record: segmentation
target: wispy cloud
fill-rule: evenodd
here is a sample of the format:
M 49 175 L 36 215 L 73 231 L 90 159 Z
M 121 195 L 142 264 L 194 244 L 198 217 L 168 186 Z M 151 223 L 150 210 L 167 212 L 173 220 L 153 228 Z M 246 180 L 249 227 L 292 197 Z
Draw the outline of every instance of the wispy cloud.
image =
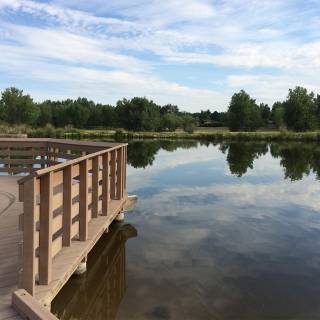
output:
M 29 81 L 25 88 L 34 91 L 37 97 L 43 97 L 43 87 L 35 90 L 39 79 L 46 79 L 46 93 L 52 91 L 52 96 L 82 95 L 89 92 L 91 98 L 110 103 L 123 96 L 142 95 L 152 97 L 159 103 L 168 102 L 177 103 L 189 110 L 198 110 L 202 108 L 225 108 L 230 95 L 240 87 L 250 92 L 259 100 L 265 99 L 270 103 L 286 95 L 288 88 L 298 84 L 320 92 L 320 21 L 320 10 L 315 1 L 309 0 L 302 3 L 298 1 L 255 0 L 243 1 L 237 0 L 221 1 L 199 0 L 183 0 L 161 1 L 129 0 L 93 1 L 55 0 L 46 2 L 29 0 L 0 0 L 0 72 L 0 85 L 15 84 L 21 84 L 25 69 L 29 71 Z M 59 78 L 63 88 L 57 92 L 55 81 Z

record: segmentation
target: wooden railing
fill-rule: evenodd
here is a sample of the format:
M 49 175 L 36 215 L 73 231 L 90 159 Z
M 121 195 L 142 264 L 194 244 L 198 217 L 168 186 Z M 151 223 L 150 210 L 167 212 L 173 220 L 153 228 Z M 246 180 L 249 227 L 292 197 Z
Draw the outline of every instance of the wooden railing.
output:
M 0 141 L 0 172 L 5 172 L 13 174 L 20 173 L 29 173 L 38 169 L 42 167 L 48 166 L 56 164 L 54 160 L 48 157 L 48 141 L 43 139 L 13 139 L 8 139 L 2 138 Z
M 4 172 L 12 174 L 31 173 L 38 170 L 70 160 L 78 158 L 81 156 L 99 151 L 117 145 L 113 143 L 87 142 L 69 140 L 47 139 L 20 139 L 0 138 L 0 172 Z
M 28 164 L 28 166 L 21 166 L 19 172 L 33 172 L 19 181 L 19 197 L 23 204 L 23 213 L 20 226 L 23 230 L 23 253 L 22 272 L 20 276 L 20 287 L 26 290 L 33 296 L 35 289 L 35 285 L 49 285 L 52 279 L 52 270 L 54 259 L 63 248 L 72 246 L 77 241 L 86 241 L 88 237 L 88 227 L 91 220 L 101 216 L 109 217 L 112 200 L 125 201 L 126 197 L 126 170 L 127 144 L 111 144 L 45 139 L 28 139 L 24 141 L 9 141 L 1 138 L 0 145 L 2 152 L 6 147 L 6 152 L 0 153 L 4 156 L 1 161 L 9 165 L 8 157 L 19 157 L 20 164 Z M 33 166 L 40 163 L 44 167 L 39 169 Z

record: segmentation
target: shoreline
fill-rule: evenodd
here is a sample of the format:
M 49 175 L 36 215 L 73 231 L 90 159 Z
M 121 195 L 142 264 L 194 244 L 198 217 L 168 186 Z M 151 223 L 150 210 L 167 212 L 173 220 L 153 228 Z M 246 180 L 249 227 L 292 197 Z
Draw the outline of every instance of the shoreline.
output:
M 276 141 L 283 142 L 290 141 L 313 142 L 320 142 L 320 131 L 306 132 L 280 131 L 271 130 L 267 131 L 245 132 L 231 132 L 223 128 L 198 128 L 192 133 L 188 133 L 183 131 L 167 132 L 138 132 L 128 131 L 121 129 L 67 129 L 50 127 L 49 130 L 47 127 L 34 129 L 30 128 L 25 128 L 25 130 L 14 130 L 15 128 L 10 132 L 6 132 L 0 133 L 1 136 L 14 137 L 21 136 L 33 138 L 49 138 L 84 139 L 110 139 L 118 141 L 146 139 L 164 140 L 169 139 L 173 140 L 177 139 L 184 140 L 221 141 L 265 141 L 269 142 Z
M 79 134 L 82 139 L 88 138 L 95 139 L 113 139 L 117 140 L 152 139 L 191 139 L 196 140 L 219 141 L 285 141 L 291 141 L 320 142 L 320 132 L 288 132 L 290 131 L 283 132 L 279 131 L 261 132 L 228 132 L 224 131 L 208 132 L 196 132 L 192 133 L 178 132 L 141 132 L 121 131 L 121 133 L 117 131 L 113 132 L 109 131 L 105 132 L 103 131 L 87 130 L 81 131 L 80 129 Z M 70 135 L 66 134 L 66 138 Z

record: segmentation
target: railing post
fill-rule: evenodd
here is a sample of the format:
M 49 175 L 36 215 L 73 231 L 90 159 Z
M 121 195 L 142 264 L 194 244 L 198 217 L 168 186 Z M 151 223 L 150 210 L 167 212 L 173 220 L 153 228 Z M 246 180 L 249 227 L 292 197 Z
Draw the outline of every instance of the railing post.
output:
M 52 274 L 52 232 L 53 212 L 52 208 L 53 192 L 53 183 L 52 179 L 53 175 L 53 172 L 49 172 L 40 178 L 40 229 L 39 252 L 39 285 L 47 285 L 51 282 Z
M 11 159 L 11 155 L 10 154 L 11 149 L 12 148 L 8 147 L 7 150 L 8 151 L 7 158 L 9 161 Z M 11 167 L 10 163 L 8 163 L 7 166 L 9 169 Z
M 50 155 L 48 160 L 49 160 L 47 164 L 48 168 L 50 165 L 49 166 L 50 160 L 51 162 L 54 158 L 53 154 L 54 152 L 54 148 L 53 147 L 49 147 L 49 151 Z
M 111 152 L 111 169 L 110 186 L 110 193 L 111 199 L 115 199 L 116 197 L 116 150 L 112 151 Z
M 96 218 L 98 217 L 99 193 L 99 156 L 97 156 L 92 159 L 92 218 Z
M 123 180 L 124 178 L 123 186 L 124 184 L 123 190 L 123 194 L 125 197 L 126 191 L 127 175 L 127 146 L 125 146 L 124 149 L 124 175 Z
M 54 161 L 57 161 L 58 157 L 57 155 L 59 154 L 59 148 L 55 148 L 54 151 L 55 152 Z
M 71 244 L 71 238 L 72 216 L 72 165 L 69 165 L 63 169 L 63 232 L 62 236 L 63 246 L 69 247 Z
M 36 223 L 35 218 L 36 196 L 36 178 L 32 178 L 24 183 L 24 187 L 23 188 L 24 192 L 23 197 L 24 201 L 23 206 L 23 222 L 24 226 L 23 237 L 23 267 L 22 274 L 21 287 L 27 291 L 32 295 L 34 295 L 35 289 L 35 272 L 36 268 L 35 257 L 35 245 Z
M 83 160 L 80 164 L 80 183 L 79 202 L 80 200 L 79 207 L 79 240 L 82 241 L 86 241 L 88 236 L 88 160 L 86 159 L 87 160 Z
M 103 216 L 107 216 L 109 212 L 110 198 L 110 170 L 109 161 L 110 159 L 108 151 L 107 153 L 102 156 L 103 169 L 102 176 L 102 214 Z
M 118 150 L 117 148 L 117 174 L 117 179 L 116 185 L 117 183 L 116 190 L 116 199 L 118 200 L 122 199 L 123 195 L 123 171 L 124 167 L 123 162 L 123 149 L 121 146 Z

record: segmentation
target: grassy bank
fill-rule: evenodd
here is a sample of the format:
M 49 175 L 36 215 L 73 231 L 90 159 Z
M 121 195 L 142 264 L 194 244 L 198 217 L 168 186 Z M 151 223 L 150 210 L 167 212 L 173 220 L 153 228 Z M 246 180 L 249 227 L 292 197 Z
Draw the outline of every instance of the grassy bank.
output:
M 83 139 L 111 139 L 120 140 L 143 139 L 191 139 L 215 141 L 220 141 L 224 140 L 229 141 L 311 141 L 320 142 L 320 131 L 314 132 L 299 132 L 283 131 L 265 130 L 254 132 L 231 132 L 226 128 L 198 128 L 192 133 L 187 133 L 181 130 L 178 130 L 174 132 L 138 132 L 126 131 L 121 129 L 113 130 L 89 130 L 69 128 L 64 129 L 60 128 L 56 129 L 50 126 L 45 128 L 39 128 L 35 129 L 28 127 L 6 127 L 0 126 L 0 136 L 4 135 L 25 134 L 29 137 L 45 137 L 60 138 Z
M 120 140 L 143 139 L 192 139 L 216 141 L 226 140 L 231 141 L 316 141 L 316 142 L 320 141 L 320 132 L 301 132 L 279 131 L 268 131 L 246 132 L 231 132 L 225 129 L 215 128 L 198 128 L 192 133 L 187 133 L 182 131 L 170 132 L 136 132 L 121 130 L 78 130 L 74 129 L 70 131 L 61 129 L 56 129 L 56 131 L 49 134 L 38 129 L 28 133 L 29 137 L 50 136 L 60 138 L 87 139 L 111 139 Z
M 190 133 L 178 132 L 169 133 L 137 132 L 125 132 L 120 135 L 119 134 L 119 138 L 131 140 L 129 139 L 194 139 L 198 140 L 219 141 L 225 140 L 228 141 L 316 141 L 316 142 L 320 141 L 320 132 L 307 132 L 303 133 L 287 132 L 274 131 L 262 132 L 237 132 L 221 131 L 203 132 L 199 132 L 195 131 L 194 133 Z M 93 133 L 88 133 L 89 138 Z

